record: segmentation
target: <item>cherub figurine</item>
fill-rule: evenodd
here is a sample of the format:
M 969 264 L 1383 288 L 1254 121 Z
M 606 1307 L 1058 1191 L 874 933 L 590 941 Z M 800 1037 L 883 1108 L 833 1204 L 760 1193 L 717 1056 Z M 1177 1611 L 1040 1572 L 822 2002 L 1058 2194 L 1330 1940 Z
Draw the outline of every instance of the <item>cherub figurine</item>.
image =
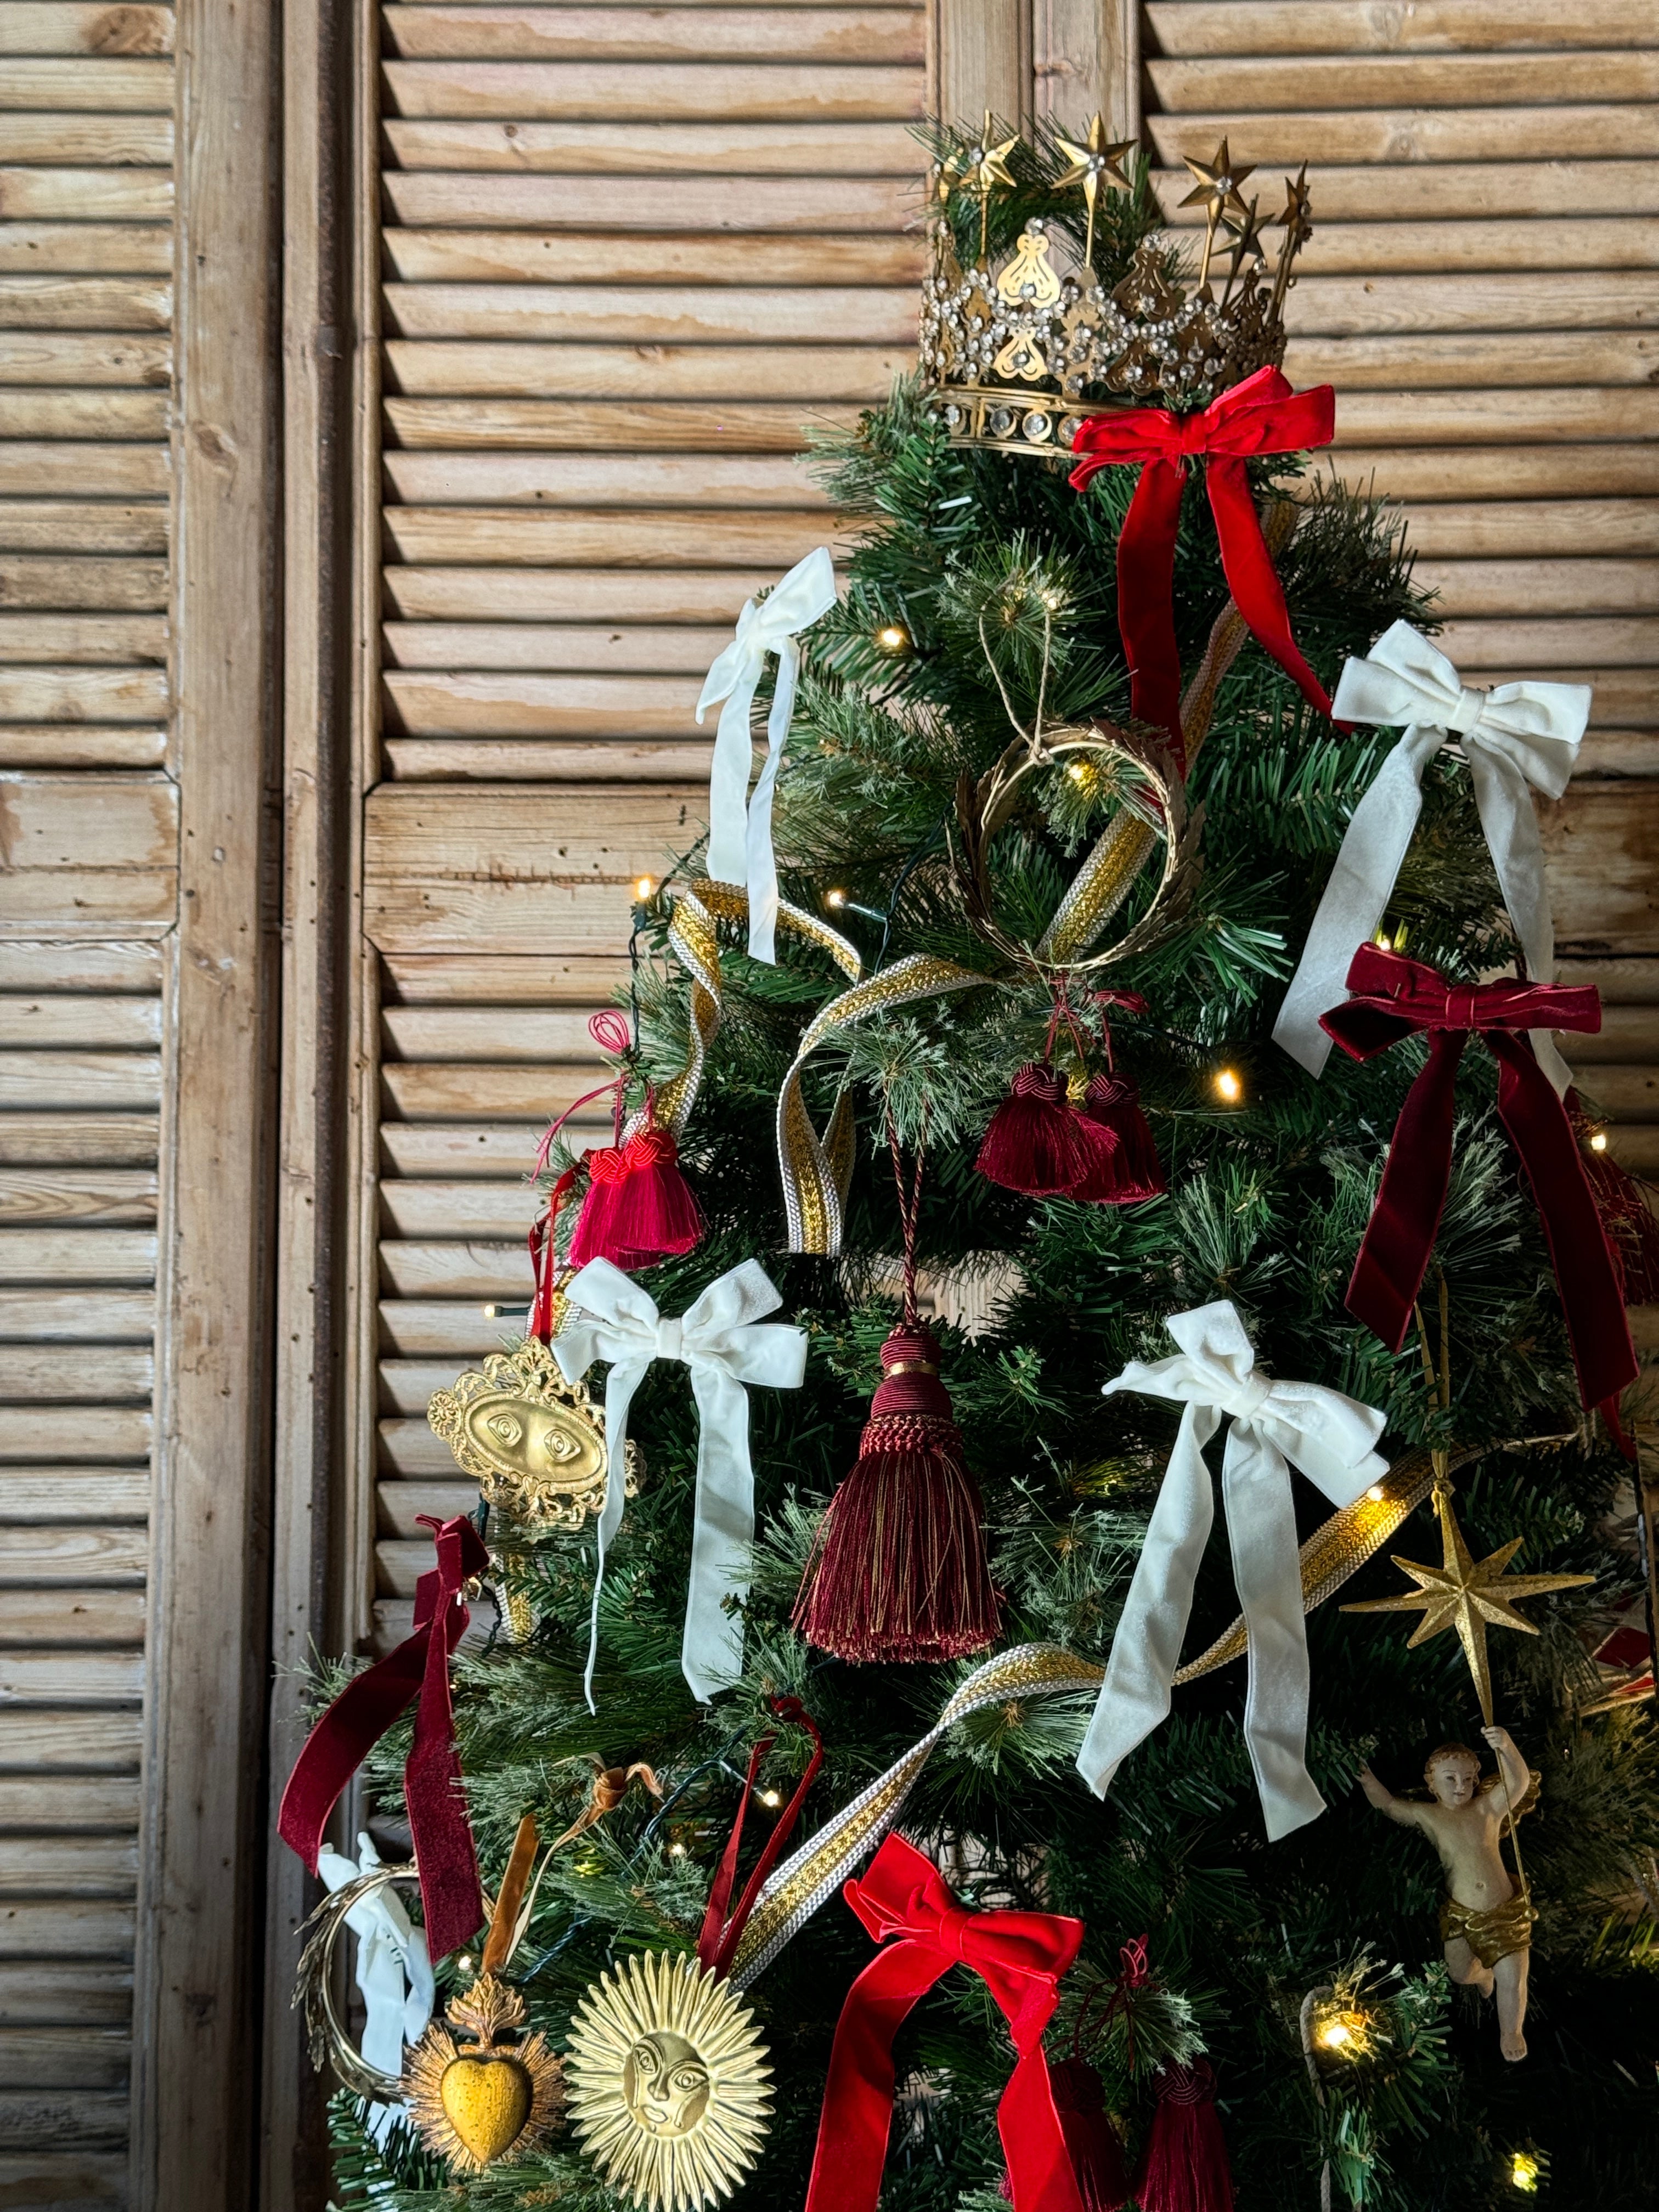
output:
M 1359 1781 L 1370 1804 L 1395 1821 L 1420 1829 L 1432 1842 L 1444 1869 L 1449 1891 L 1438 1923 L 1451 1978 L 1497 1998 L 1501 2049 L 1505 2060 L 1520 2061 L 1528 2053 L 1524 2035 L 1531 1924 L 1536 1917 L 1524 1887 L 1517 1887 L 1501 1856 L 1500 1843 L 1512 1807 L 1516 1817 L 1535 1802 L 1538 1781 L 1502 1727 L 1487 1727 L 1481 1733 L 1497 1757 L 1500 1771 L 1481 1779 L 1480 1757 L 1462 1743 L 1444 1743 L 1430 1754 L 1424 1771 L 1432 1802 L 1395 1796 L 1366 1765 L 1360 1768 Z

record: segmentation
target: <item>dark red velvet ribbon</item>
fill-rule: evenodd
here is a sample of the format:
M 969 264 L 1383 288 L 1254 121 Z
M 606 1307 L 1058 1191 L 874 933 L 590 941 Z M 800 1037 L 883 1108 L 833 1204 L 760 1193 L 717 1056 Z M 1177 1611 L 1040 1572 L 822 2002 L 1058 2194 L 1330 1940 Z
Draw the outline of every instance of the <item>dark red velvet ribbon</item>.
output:
M 696 1951 L 699 1964 L 723 1978 L 726 1973 L 764 1882 L 795 1825 L 804 1801 L 823 1761 L 823 1740 L 817 1725 L 799 1698 L 782 1694 L 770 1698 L 770 1709 L 777 1717 L 794 1723 L 809 1735 L 814 1746 L 807 1765 L 789 1801 L 783 1808 L 736 1905 L 728 1911 L 735 1881 L 744 1818 L 763 1759 L 776 1739 L 770 1731 L 758 1738 L 751 1751 L 745 1783 L 726 1849 L 711 1887 Z
M 408 1814 L 420 1879 L 427 1943 L 434 1961 L 473 1938 L 487 1917 L 454 1737 L 448 1661 L 471 1620 L 463 1586 L 489 1566 L 489 1554 L 471 1520 L 463 1515 L 442 1522 L 424 1515 L 419 1521 L 434 1531 L 438 1565 L 417 1583 L 413 1633 L 380 1661 L 352 1680 L 314 1725 L 289 1778 L 279 1812 L 278 1832 L 314 1874 L 329 1816 L 342 1792 L 368 1753 L 416 1698 L 419 1698 L 413 1743 L 404 1770 Z
M 875 2212 L 886 2156 L 896 2081 L 891 2049 L 895 2033 L 921 1997 L 954 1966 L 964 1965 L 981 1976 L 1008 2024 L 1018 2057 L 997 2113 L 1015 2212 L 1082 2212 L 1081 2198 L 1054 2102 L 1042 2038 L 1058 2003 L 1060 1979 L 1073 1961 L 1084 1936 L 1083 1923 L 1073 1917 L 1012 1911 L 969 1911 L 957 1903 L 933 1863 L 897 1834 L 888 1836 L 863 1880 L 846 1882 L 842 1893 L 874 1940 L 886 1946 L 854 1981 L 842 2008 L 833 2046 L 805 2212 Z
M 1182 416 L 1161 408 L 1127 408 L 1087 419 L 1074 434 L 1072 451 L 1083 456 L 1068 480 L 1080 492 L 1100 468 L 1115 463 L 1144 465 L 1118 544 L 1117 585 L 1119 623 L 1131 674 L 1131 712 L 1137 720 L 1167 731 L 1184 763 L 1180 709 L 1181 672 L 1173 611 L 1174 567 L 1182 491 L 1189 459 L 1206 457 L 1206 483 L 1229 587 L 1238 611 L 1256 639 L 1323 714 L 1330 715 L 1332 702 L 1295 643 L 1284 594 L 1261 527 L 1244 465 L 1248 457 L 1302 451 L 1329 445 L 1334 432 L 1334 394 L 1328 386 L 1296 392 L 1278 368 L 1267 366 L 1225 392 L 1201 412 Z
M 1443 1212 L 1450 1171 L 1456 1070 L 1469 1035 L 1479 1035 L 1498 1063 L 1498 1112 L 1530 1182 L 1550 1250 L 1584 1405 L 1603 1407 L 1617 1435 L 1616 1399 L 1638 1371 L 1616 1267 L 1566 1109 L 1535 1060 L 1526 1030 L 1542 1028 L 1595 1033 L 1601 1025 L 1596 990 L 1504 981 L 1478 986 L 1449 986 L 1435 969 L 1367 943 L 1357 951 L 1346 977 L 1351 999 L 1322 1017 L 1322 1027 L 1350 1055 L 1364 1062 L 1414 1032 L 1427 1032 L 1430 1056 L 1400 1110 L 1378 1196 L 1358 1256 L 1346 1307 L 1396 1352 L 1402 1346 Z

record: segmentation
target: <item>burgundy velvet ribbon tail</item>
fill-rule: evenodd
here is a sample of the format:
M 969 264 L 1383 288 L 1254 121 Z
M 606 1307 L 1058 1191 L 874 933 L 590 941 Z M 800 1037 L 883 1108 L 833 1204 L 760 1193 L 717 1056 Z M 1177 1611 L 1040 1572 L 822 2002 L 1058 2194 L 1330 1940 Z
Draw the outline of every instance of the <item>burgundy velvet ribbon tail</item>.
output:
M 1346 1308 L 1396 1353 L 1403 1346 L 1444 1210 L 1452 1162 L 1455 1077 L 1468 1033 L 1445 1030 L 1431 1032 L 1428 1060 L 1411 1088 L 1397 1120 L 1375 1206 L 1359 1249 L 1346 1300 Z

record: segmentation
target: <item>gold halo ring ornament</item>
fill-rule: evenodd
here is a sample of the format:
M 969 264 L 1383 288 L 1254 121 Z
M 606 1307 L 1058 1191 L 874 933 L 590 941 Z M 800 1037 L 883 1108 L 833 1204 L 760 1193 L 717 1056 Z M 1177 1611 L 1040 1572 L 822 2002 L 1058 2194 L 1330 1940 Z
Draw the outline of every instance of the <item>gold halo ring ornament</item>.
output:
M 489 1504 L 531 1523 L 574 1530 L 603 1509 L 609 1479 L 604 1421 L 592 1406 L 585 1383 L 566 1383 L 546 1345 L 532 1337 L 512 1353 L 490 1354 L 480 1370 L 465 1370 L 450 1389 L 434 1393 L 428 1404 L 428 1424 L 447 1443 L 462 1470 L 477 1479 Z M 639 1487 L 641 1462 L 630 1443 L 625 1468 L 624 1492 L 631 1498 Z
M 954 872 L 969 919 L 978 933 L 1003 956 L 1048 982 L 1085 976 L 1141 955 L 1164 936 L 1186 904 L 1200 869 L 1198 847 L 1203 810 L 1188 812 L 1181 781 L 1166 750 L 1150 738 L 1140 743 L 1108 724 L 1062 726 L 1016 739 L 975 785 L 965 773 L 958 784 L 957 831 L 951 848 Z M 1123 811 L 1164 846 L 1162 874 L 1147 910 L 1116 942 L 1085 957 L 1056 958 L 1051 948 L 1061 921 L 1078 922 L 1071 910 L 1085 888 L 1086 871 L 1072 887 L 1042 939 L 1035 945 L 1017 939 L 997 918 L 993 893 L 991 851 L 996 836 L 1031 799 L 1030 779 L 1044 774 L 1065 774 L 1080 786 L 1111 782 L 1123 793 Z M 1093 934 L 1071 926 L 1064 934 L 1073 942 Z M 1145 796 L 1132 800 L 1125 786 L 1143 785 Z
M 563 2063 L 570 2116 L 585 2149 L 612 2190 L 653 2212 L 694 2212 L 726 2195 L 756 2161 L 769 2116 L 769 2066 L 751 2014 L 729 1981 L 701 1966 L 694 1956 L 651 1953 L 623 1960 L 589 1989 L 574 2015 Z
M 301 1954 L 293 2003 L 302 2010 L 312 2063 L 319 2071 L 327 2064 L 347 2088 L 369 2101 L 395 2104 L 403 2101 L 400 2078 L 386 2075 L 367 2063 L 350 2039 L 335 2008 L 333 1960 L 339 1933 L 353 1908 L 389 1885 L 400 1882 L 418 1887 L 418 1870 L 414 1863 L 376 1865 L 327 1896 L 311 1917 L 311 1935 Z

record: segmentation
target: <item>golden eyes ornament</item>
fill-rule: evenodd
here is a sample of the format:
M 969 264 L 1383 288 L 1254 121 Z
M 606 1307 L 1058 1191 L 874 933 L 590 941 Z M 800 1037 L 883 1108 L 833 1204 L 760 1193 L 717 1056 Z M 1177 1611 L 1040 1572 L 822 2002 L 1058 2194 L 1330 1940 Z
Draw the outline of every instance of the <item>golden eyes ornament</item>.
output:
M 452 1389 L 434 1393 L 428 1406 L 428 1424 L 447 1443 L 463 1471 L 477 1479 L 487 1502 L 532 1525 L 577 1530 L 604 1506 L 608 1480 L 608 1462 L 603 1418 L 592 1406 L 585 1383 L 566 1383 L 545 1343 L 530 1337 L 515 1352 L 488 1355 L 481 1371 L 470 1370 L 459 1376 Z M 624 1494 L 637 1492 L 641 1462 L 630 1442 L 624 1470 Z
M 729 1981 L 688 1956 L 652 1953 L 625 1959 L 590 1987 L 575 2014 L 563 2060 L 566 2099 L 575 2130 L 609 2186 L 652 2212 L 694 2212 L 727 2195 L 755 2161 L 768 2130 L 770 2069 L 751 2014 Z

